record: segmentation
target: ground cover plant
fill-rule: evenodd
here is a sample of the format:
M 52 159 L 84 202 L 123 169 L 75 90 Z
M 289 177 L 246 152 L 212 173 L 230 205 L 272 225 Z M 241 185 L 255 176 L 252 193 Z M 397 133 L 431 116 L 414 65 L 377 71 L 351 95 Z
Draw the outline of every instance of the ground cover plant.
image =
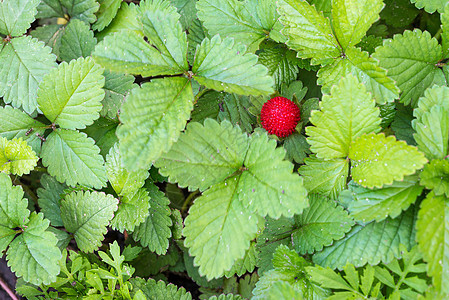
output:
M 444 0 L 160 0 L 131 1 L 109 0 L 3 0 L 0 4 L 0 205 L 0 251 L 18 279 L 16 293 L 30 299 L 449 299 L 449 69 L 449 7 Z

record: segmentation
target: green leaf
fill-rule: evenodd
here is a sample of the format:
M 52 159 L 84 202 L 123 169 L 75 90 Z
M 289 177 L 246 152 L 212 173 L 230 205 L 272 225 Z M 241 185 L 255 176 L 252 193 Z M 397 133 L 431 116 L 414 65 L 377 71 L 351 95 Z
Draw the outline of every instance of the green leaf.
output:
M 133 193 L 144 185 L 146 179 L 148 178 L 149 174 L 147 170 L 139 170 L 130 172 L 126 170 L 122 162 L 122 157 L 117 144 L 115 144 L 110 150 L 108 155 L 106 157 L 106 162 L 105 167 L 108 179 L 111 185 L 117 194 L 121 196 Z
M 328 64 L 341 55 L 342 50 L 332 31 L 329 19 L 324 17 L 322 12 L 319 12 L 305 0 L 283 0 L 278 3 L 278 8 L 280 16 L 279 20 L 284 26 L 282 33 L 289 38 L 286 44 L 292 49 L 298 52 L 297 56 L 304 59 L 311 58 L 314 65 L 319 64 Z
M 296 79 L 297 75 L 299 71 L 298 65 L 300 61 L 296 56 L 296 52 L 288 49 L 284 44 L 275 43 L 275 42 L 267 40 L 260 44 L 260 49 L 257 54 L 259 55 L 259 63 L 265 65 L 268 69 L 268 74 L 274 78 L 275 84 L 275 90 L 279 91 L 282 84 L 289 84 Z
M 256 247 L 254 242 L 251 242 L 250 247 L 246 252 L 244 257 L 236 261 L 230 271 L 227 271 L 225 274 L 226 277 L 229 278 L 235 275 L 239 277 L 246 273 L 251 273 L 253 272 L 256 265 L 257 256 L 257 252 Z
M 196 0 L 170 0 L 171 3 L 175 8 L 176 6 L 177 10 L 180 15 L 180 21 L 184 29 L 189 29 L 190 32 L 190 28 L 197 18 Z
M 185 251 L 183 255 L 183 262 L 188 275 L 196 284 L 202 288 L 216 289 L 221 287 L 225 284 L 223 278 L 216 279 L 210 280 L 210 281 L 206 279 L 206 277 L 200 275 L 198 271 L 198 267 L 194 266 L 194 257 L 190 256 L 189 257 L 188 251 Z
M 219 35 L 215 35 L 212 39 L 205 38 L 201 44 L 196 50 L 194 63 L 192 68 L 193 78 L 206 87 L 221 91 L 243 95 L 250 95 L 254 96 L 263 95 L 267 95 L 273 92 L 273 79 L 268 75 L 268 71 L 264 65 L 257 64 L 258 57 L 251 53 L 246 53 L 246 47 L 241 44 L 235 44 L 233 39 L 229 38 L 221 39 Z
M 253 292 L 254 297 L 251 299 L 272 299 L 267 297 L 271 292 L 272 287 L 277 283 L 282 282 L 289 283 L 296 291 L 300 293 L 301 297 L 294 299 L 301 299 L 305 298 L 310 299 L 326 299 L 330 294 L 329 290 L 322 288 L 310 281 L 310 277 L 304 269 L 312 264 L 301 257 L 293 250 L 284 245 L 280 245 L 276 250 L 273 256 L 273 264 L 275 269 L 264 273 L 259 279 Z
M 446 3 L 446 5 L 443 12 L 443 9 L 440 16 L 442 33 L 441 36 L 441 41 L 443 52 L 443 57 L 448 57 L 449 51 L 449 7 Z
M 142 2 L 140 6 L 140 11 L 142 15 L 141 20 L 143 27 L 143 31 L 149 42 L 151 44 L 161 53 L 164 59 L 181 72 L 190 70 L 187 60 L 187 38 L 179 21 L 180 16 L 177 12 L 175 7 L 171 6 L 169 1 L 159 0 Z
M 238 185 L 238 198 L 244 205 L 262 216 L 268 216 L 279 219 L 280 215 L 290 217 L 294 214 L 300 214 L 304 208 L 308 207 L 307 192 L 303 185 L 303 179 L 296 174 L 292 173 L 293 169 L 293 165 L 291 162 L 284 160 L 285 155 L 285 151 L 282 147 L 276 148 L 277 144 L 275 140 L 271 139 L 265 134 L 252 134 L 249 146 L 244 162 L 244 167 Z
M 188 186 L 190 190 L 194 190 L 198 189 L 203 190 L 213 185 L 222 181 L 231 175 L 242 166 L 248 146 L 248 137 L 237 127 L 233 127 L 228 121 L 224 121 L 220 124 L 211 119 L 204 120 L 204 126 L 199 123 L 192 122 L 188 124 L 185 133 L 183 133 L 168 153 L 162 155 L 160 159 L 155 162 L 155 166 L 159 168 L 159 172 L 164 176 L 169 176 L 169 182 L 177 182 L 179 186 L 184 187 Z
M 116 32 L 121 31 L 133 31 L 139 35 L 143 36 L 141 22 L 137 20 L 140 16 L 138 10 L 139 7 L 133 3 L 129 3 L 122 1 L 119 9 L 116 15 L 110 24 L 100 32 L 97 32 L 96 36 L 99 40 L 103 40 L 105 36 L 110 35 Z
M 96 18 L 95 14 L 99 8 L 99 4 L 94 0 L 42 0 L 38 8 L 37 18 L 48 18 L 57 17 L 64 18 L 66 13 L 70 19 L 74 18 L 79 19 L 87 23 L 91 23 L 95 22 Z
M 379 19 L 379 14 L 385 5 L 384 5 L 382 0 L 336 0 L 332 2 L 332 9 L 333 27 L 337 39 L 342 48 L 346 49 L 359 43 L 362 38 L 366 33 L 373 23 Z
M 58 181 L 68 183 L 66 184 L 72 186 L 79 184 L 89 187 L 98 188 L 106 186 L 107 176 L 103 165 L 104 163 L 103 157 L 98 154 L 100 150 L 95 144 L 94 140 L 90 138 L 84 133 L 68 130 L 58 129 L 49 135 L 42 148 L 42 162 L 44 166 L 48 167 L 48 171 L 50 175 L 55 176 Z
M 171 213 L 169 207 L 170 202 L 160 190 L 154 185 L 149 185 L 148 190 L 150 196 L 149 203 L 150 203 L 149 212 L 144 222 L 136 227 L 133 233 L 133 238 L 144 246 L 149 248 L 153 252 L 155 252 L 159 255 L 163 254 L 165 255 L 169 246 L 169 239 L 172 235 L 170 228 L 172 225 L 172 221 L 170 217 Z
M 26 33 L 27 30 L 35 19 L 37 11 L 36 9 L 40 1 L 38 0 L 3 0 L 0 6 L 0 33 L 11 36 L 20 36 Z
M 29 174 L 37 165 L 38 158 L 35 153 L 32 149 L 27 143 L 28 142 L 22 140 L 22 138 L 9 140 L 3 137 L 0 137 L 0 172 L 4 172 L 8 174 L 12 174 L 20 176 L 24 174 Z
M 424 186 L 428 189 L 433 189 L 434 194 L 437 196 L 444 195 L 449 198 L 449 163 L 447 160 L 443 160 L 435 159 L 430 162 L 430 164 L 426 164 L 422 173 L 420 173 L 420 184 Z
M 53 233 L 47 230 L 50 221 L 44 219 L 42 214 L 37 214 L 33 212 L 27 225 L 23 228 L 23 232 L 17 237 L 12 242 L 7 252 L 7 256 L 8 264 L 18 277 L 22 277 L 26 281 L 36 285 L 45 284 L 49 284 L 55 281 L 60 269 L 58 262 L 62 254 L 56 244 L 58 240 Z
M 420 119 L 416 119 L 412 121 L 412 127 L 417 131 L 413 136 L 417 144 L 420 151 L 424 152 L 427 158 L 432 159 L 444 159 L 448 153 L 449 131 L 449 121 L 448 117 L 449 111 L 449 106 L 448 108 L 437 105 L 435 105 L 421 115 Z
M 117 208 L 118 201 L 113 196 L 100 192 L 80 191 L 68 194 L 61 202 L 61 216 L 65 227 L 68 231 L 73 233 L 78 246 L 82 252 L 92 252 L 98 249 L 102 242 L 103 236 L 107 231 L 106 227 L 112 219 Z
M 356 270 L 352 264 L 347 264 L 344 268 L 345 275 L 340 274 L 335 272 L 329 268 L 324 268 L 320 266 L 306 267 L 307 273 L 311 276 L 311 280 L 317 283 L 324 288 L 330 288 L 336 290 L 344 290 L 342 291 L 334 291 L 334 295 L 328 298 L 331 299 L 378 299 L 379 295 L 380 283 L 377 282 L 374 286 L 374 268 L 368 265 L 363 271 L 363 275 Z
M 65 26 L 57 24 L 46 25 L 40 26 L 30 32 L 30 35 L 34 38 L 36 38 L 44 42 L 46 46 L 52 48 L 52 51 L 58 58 L 60 53 L 59 48 L 61 43 L 61 39 L 63 35 L 65 30 Z
M 437 9 L 439 13 L 443 12 L 444 8 L 447 3 L 447 1 L 443 0 L 411 0 L 412 4 L 413 2 L 418 9 L 424 8 L 425 11 L 429 13 L 434 13 Z
M 103 107 L 100 113 L 101 116 L 114 120 L 117 120 L 119 112 L 122 105 L 125 101 L 125 96 L 128 95 L 130 90 L 135 87 L 134 80 L 135 78 L 131 75 L 116 73 L 106 70 L 103 74 L 105 77 L 105 83 L 103 88 L 105 91 L 105 97 L 102 102 Z
M 39 154 L 41 149 L 41 140 L 36 135 L 43 136 L 46 126 L 38 121 L 34 120 L 28 115 L 19 109 L 13 108 L 7 105 L 0 108 L 0 136 L 5 138 L 9 140 L 22 138 L 25 141 L 32 147 L 33 151 Z
M 332 88 L 331 95 L 324 95 L 320 105 L 321 111 L 313 111 L 310 118 L 311 123 L 316 126 L 310 126 L 306 128 L 306 134 L 309 135 L 308 141 L 311 146 L 311 150 L 317 154 L 317 158 L 328 159 L 346 157 L 349 153 L 352 142 L 365 133 L 378 132 L 380 128 L 379 108 L 375 107 L 375 102 L 370 94 L 366 92 L 364 85 L 360 84 L 355 77 L 349 75 L 341 80 L 339 85 Z
M 94 33 L 86 23 L 76 19 L 72 19 L 65 28 L 64 33 L 61 38 L 61 43 L 59 47 L 59 59 L 64 61 L 69 62 L 73 59 L 77 59 L 80 57 L 86 57 L 90 56 L 94 49 L 97 43 L 97 39 L 94 37 Z
M 126 230 L 129 231 L 133 231 L 135 227 L 144 222 L 149 213 L 150 199 L 147 192 L 143 189 L 139 189 L 137 190 L 133 190 L 126 194 L 120 198 L 118 208 L 114 215 L 110 225 L 112 228 L 122 232 Z
M 114 145 L 114 144 L 118 143 L 118 139 L 116 135 L 116 129 L 119 124 L 105 118 L 100 117 L 91 125 L 82 131 L 90 137 L 96 141 L 96 145 L 100 148 L 100 153 L 104 159 Z
M 147 42 L 141 34 L 133 30 L 121 30 L 105 37 L 104 40 L 97 44 L 92 55 L 97 63 L 102 65 L 111 71 L 139 75 L 146 77 L 151 76 L 180 74 L 184 72 L 171 57 L 164 57 L 160 51 Z
M 407 145 L 405 142 L 396 140 L 394 136 L 385 137 L 384 133 L 378 134 L 363 135 L 352 143 L 349 157 L 352 161 L 351 170 L 351 174 L 355 182 L 365 187 L 371 188 L 376 187 L 380 188 L 384 185 L 392 184 L 394 180 L 400 181 L 403 180 L 404 176 L 413 174 L 427 163 L 427 159 L 425 158 L 423 153 L 419 152 L 416 147 Z
M 281 281 L 279 282 L 274 282 L 270 289 L 269 290 L 267 296 L 270 299 L 303 299 L 303 294 L 297 289 L 287 282 Z
M 310 207 L 306 208 L 302 214 L 295 216 L 295 228 L 291 235 L 293 247 L 302 255 L 313 252 L 322 250 L 324 246 L 330 246 L 334 240 L 338 240 L 344 237 L 345 233 L 351 230 L 354 222 L 345 210 L 334 202 L 320 195 L 309 195 Z
M 70 129 L 82 129 L 91 124 L 99 117 L 99 112 L 101 109 L 101 101 L 104 97 L 104 92 L 102 88 L 104 84 L 103 68 L 96 64 L 90 57 L 73 60 L 68 64 L 64 62 L 47 74 L 39 86 L 38 97 L 38 101 L 39 107 L 46 117 L 53 123 L 60 125 L 61 128 Z
M 349 73 L 356 77 L 361 83 L 365 84 L 367 91 L 370 92 L 375 99 L 377 103 L 382 104 L 393 101 L 399 97 L 399 90 L 395 83 L 391 78 L 387 77 L 386 69 L 379 66 L 379 62 L 369 56 L 368 52 L 362 52 L 360 49 L 351 47 L 346 50 L 345 56 L 335 60 L 333 63 L 321 68 L 318 72 L 318 84 L 323 85 L 323 92 L 328 93 L 333 85 L 338 85 L 342 77 L 344 77 Z
M 414 245 L 415 233 L 414 229 L 416 207 L 412 207 L 394 219 L 388 218 L 381 222 L 373 222 L 361 225 L 357 224 L 352 229 L 343 239 L 337 241 L 332 245 L 323 249 L 323 251 L 314 254 L 313 259 L 314 263 L 326 267 L 342 269 L 347 263 L 351 263 L 356 267 L 360 267 L 368 263 L 372 265 L 376 265 L 380 262 L 388 263 L 392 260 L 401 258 L 400 244 L 404 244 L 409 249 Z
M 273 1 L 267 0 L 247 0 L 243 1 L 233 0 L 201 0 L 197 2 L 198 16 L 211 35 L 219 34 L 223 36 L 229 37 L 234 39 L 236 43 L 241 43 L 247 45 L 249 52 L 255 52 L 263 39 L 267 37 L 278 17 L 276 10 L 276 5 Z
M 101 31 L 112 22 L 112 21 L 116 15 L 118 10 L 119 10 L 121 2 L 121 0 L 99 0 L 98 2 L 100 5 L 99 9 L 96 14 L 97 18 L 96 22 L 92 25 L 92 29 L 97 31 Z
M 224 102 L 224 98 L 228 95 L 228 93 L 213 91 L 215 90 L 209 90 L 204 93 L 196 102 L 194 105 L 194 108 L 191 114 L 191 121 L 203 123 L 204 120 L 208 118 L 217 119 L 220 111 L 220 107 Z
M 331 198 L 332 199 L 336 199 L 341 191 L 345 189 L 349 170 L 349 161 L 344 159 L 339 159 L 325 160 L 309 157 L 304 160 L 305 164 L 300 167 L 298 171 L 304 180 L 304 186 L 309 193 L 317 193 Z
M 311 153 L 310 149 L 310 145 L 308 144 L 305 136 L 301 134 L 295 134 L 295 133 L 285 138 L 283 146 L 286 151 L 286 159 L 293 161 L 299 164 L 302 164 L 307 156 Z
M 144 169 L 148 169 L 152 162 L 160 157 L 162 153 L 167 152 L 178 138 L 188 119 L 193 108 L 193 93 L 190 81 L 188 79 L 179 77 L 167 77 L 169 78 L 153 79 L 151 82 L 142 84 L 141 88 L 136 88 L 132 90 L 121 110 L 120 119 L 122 123 L 118 128 L 116 133 L 120 141 L 120 150 L 124 164 L 128 170 Z
M 33 113 L 37 107 L 37 93 L 38 85 L 46 73 L 56 66 L 56 59 L 55 55 L 51 54 L 51 48 L 44 46 L 44 43 L 32 38 L 29 35 L 24 37 L 14 38 L 1 49 L 0 56 L 0 95 L 5 103 L 13 106 L 17 108 L 21 107 L 29 114 Z
M 423 255 L 423 259 L 427 262 L 427 271 L 428 275 L 432 276 L 434 286 L 439 290 L 446 292 L 449 288 L 449 242 L 448 238 L 449 234 L 449 204 L 448 200 L 444 195 L 436 197 L 432 191 L 427 196 L 421 204 L 416 225 L 417 230 L 416 237 L 419 249 Z
M 403 295 L 411 295 L 413 298 L 423 294 L 428 287 L 426 280 L 423 278 L 426 272 L 426 265 L 422 261 L 422 255 L 416 245 L 409 252 L 404 245 L 401 245 L 402 259 L 402 264 L 397 260 L 393 260 L 389 263 L 384 266 L 386 267 L 375 266 L 375 277 L 381 281 L 384 284 L 392 288 Z
M 442 49 L 437 40 L 431 36 L 428 32 L 416 29 L 413 31 L 405 31 L 402 35 L 398 34 L 393 37 L 393 39 L 385 40 L 383 46 L 377 48 L 372 57 L 378 60 L 381 67 L 387 69 L 389 77 L 396 81 L 397 85 L 401 91 L 400 102 L 406 105 L 411 103 L 414 108 L 418 100 L 426 89 L 434 84 L 442 85 L 447 84 L 442 71 L 436 64 L 443 58 Z M 414 48 L 414 52 L 409 50 Z
M 190 292 L 186 292 L 185 288 L 178 288 L 172 284 L 166 284 L 161 280 L 157 282 L 153 279 L 149 278 L 146 282 L 143 278 L 132 278 L 130 281 L 133 287 L 133 293 L 138 291 L 142 291 L 147 299 L 150 300 L 166 299 L 167 300 L 191 300 L 192 298 Z
M 420 12 L 413 4 L 411 4 L 409 0 L 385 0 L 385 7 L 380 14 L 382 20 L 384 20 L 386 24 L 396 27 L 404 27 L 411 24 Z
M 250 114 L 247 108 L 250 106 L 250 102 L 249 97 L 245 96 L 239 96 L 235 94 L 228 94 L 226 93 L 224 97 L 223 102 L 217 117 L 218 121 L 228 120 L 234 125 L 238 125 L 244 131 L 248 133 L 253 132 L 253 126 L 256 122 L 256 118 Z
M 58 182 L 55 178 L 48 175 L 49 174 L 44 173 L 40 179 L 40 183 L 42 187 L 37 189 L 38 201 L 39 206 L 45 217 L 47 219 L 50 221 L 52 226 L 57 227 L 63 226 L 61 215 L 60 206 L 61 199 L 67 186 Z
M 393 121 L 390 127 L 393 131 L 397 139 L 406 141 L 407 144 L 412 145 L 416 145 L 413 135 L 415 132 L 412 127 L 413 113 L 414 109 L 409 106 L 405 106 L 399 103 L 396 103 L 396 113 Z
M 237 259 L 244 257 L 246 251 L 250 246 L 250 240 L 256 237 L 258 219 L 252 215 L 250 211 L 246 210 L 237 195 L 238 182 L 237 177 L 231 177 L 223 182 L 215 185 L 203 193 L 203 195 L 196 199 L 194 203 L 189 210 L 189 214 L 185 220 L 185 227 L 183 231 L 185 238 L 184 245 L 189 248 L 190 255 L 195 256 L 194 264 L 199 266 L 199 271 L 200 275 L 205 275 L 209 279 L 218 278 L 222 276 L 224 272 L 230 269 Z
M 439 106 L 446 109 L 449 109 L 449 87 L 445 86 L 436 86 L 436 85 L 432 87 L 425 90 L 424 96 L 419 99 L 418 103 L 418 107 L 413 110 L 413 114 L 416 118 L 416 122 L 422 122 L 423 115 L 431 111 L 434 106 Z
M 418 175 L 406 176 L 402 181 L 394 181 L 393 184 L 378 188 L 371 189 L 362 187 L 352 182 L 349 185 L 349 189 L 354 196 L 354 200 L 349 205 L 348 209 L 353 217 L 358 221 L 367 222 L 374 220 L 378 222 L 382 221 L 388 217 L 394 218 L 398 216 L 412 204 L 413 204 L 421 193 L 423 189 L 418 182 Z
M 28 204 L 27 200 L 23 198 L 23 190 L 18 186 L 13 186 L 10 178 L 7 174 L 0 172 L 0 229 L 1 233 L 0 238 L 0 251 L 3 252 L 11 241 L 15 238 L 16 232 L 13 228 L 18 227 L 24 227 L 29 221 L 30 212 L 27 208 Z

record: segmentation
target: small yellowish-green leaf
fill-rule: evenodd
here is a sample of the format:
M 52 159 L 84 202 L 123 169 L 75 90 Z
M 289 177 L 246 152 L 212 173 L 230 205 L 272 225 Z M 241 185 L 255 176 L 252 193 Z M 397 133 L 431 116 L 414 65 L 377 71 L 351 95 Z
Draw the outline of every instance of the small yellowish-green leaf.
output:
M 32 149 L 27 143 L 28 142 L 22 140 L 22 138 L 9 140 L 3 137 L 0 137 L 0 172 L 4 172 L 8 174 L 12 174 L 21 176 L 24 174 L 29 174 L 34 168 L 37 164 L 38 158 L 35 153 Z

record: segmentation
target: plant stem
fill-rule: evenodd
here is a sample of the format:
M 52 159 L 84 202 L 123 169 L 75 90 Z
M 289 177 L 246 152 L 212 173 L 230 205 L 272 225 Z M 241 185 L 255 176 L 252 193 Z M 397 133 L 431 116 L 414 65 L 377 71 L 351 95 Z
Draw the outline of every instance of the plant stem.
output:
M 0 287 L 4 290 L 5 290 L 7 294 L 12 298 L 10 299 L 17 300 L 18 300 L 18 298 L 15 294 L 10 288 L 7 284 L 8 283 L 4 282 L 2 278 L 0 276 Z
M 186 199 L 183 204 L 181 209 L 181 213 L 184 213 L 186 210 L 188 206 L 193 199 L 199 192 L 197 189 L 196 191 L 192 192 Z

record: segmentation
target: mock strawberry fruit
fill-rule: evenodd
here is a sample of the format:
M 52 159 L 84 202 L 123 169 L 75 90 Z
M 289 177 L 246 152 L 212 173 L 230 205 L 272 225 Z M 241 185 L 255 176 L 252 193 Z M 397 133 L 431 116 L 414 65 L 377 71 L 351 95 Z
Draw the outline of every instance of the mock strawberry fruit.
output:
M 293 133 L 300 119 L 300 112 L 299 108 L 295 103 L 288 99 L 283 97 L 275 97 L 266 102 L 262 107 L 261 114 L 261 123 L 263 128 L 268 131 L 269 134 L 274 134 L 279 137 L 285 137 Z

